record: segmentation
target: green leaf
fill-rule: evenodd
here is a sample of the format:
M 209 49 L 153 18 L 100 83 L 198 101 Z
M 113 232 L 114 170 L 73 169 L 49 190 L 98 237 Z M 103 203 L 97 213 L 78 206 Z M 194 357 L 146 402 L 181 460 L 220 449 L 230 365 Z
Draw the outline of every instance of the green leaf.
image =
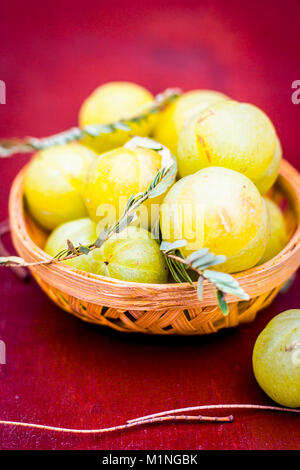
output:
M 77 252 L 76 248 L 75 247 L 71 241 L 72 240 L 67 240 L 67 242 L 68 250 L 74 254 L 78 253 Z
M 188 257 L 186 260 L 187 263 L 192 266 L 192 268 L 196 270 L 201 271 L 211 266 L 217 265 L 222 263 L 226 261 L 226 257 L 222 255 L 216 255 L 210 252 L 207 248 L 204 248 L 194 252 L 190 255 Z
M 60 259 L 62 257 L 66 256 L 68 254 L 72 254 L 68 252 L 70 251 L 66 249 L 64 249 L 62 250 L 54 256 L 54 259 Z
M 86 255 L 90 253 L 90 248 L 87 246 L 81 245 L 78 247 L 78 251 L 83 254 Z
M 117 129 L 125 131 L 130 131 L 131 129 L 129 125 L 124 122 L 120 121 L 114 124 L 114 128 Z
M 153 237 L 160 245 L 162 236 L 161 238 L 160 221 L 158 216 L 154 224 L 152 224 L 151 231 Z
M 151 149 L 157 151 L 162 150 L 163 148 L 162 144 L 152 139 L 145 137 L 136 137 L 132 139 L 138 147 L 143 148 Z
M 220 290 L 223 292 L 234 295 L 244 300 L 249 300 L 249 296 L 245 292 L 239 285 L 238 281 L 228 274 L 208 269 L 203 271 L 203 276 L 211 282 Z
M 213 270 L 207 270 L 203 273 L 205 277 L 206 277 L 213 281 L 220 281 L 225 283 L 234 285 L 238 285 L 238 282 L 229 274 Z
M 296 276 L 296 274 L 293 274 L 283 285 L 280 289 L 279 293 L 280 292 L 283 293 L 287 293 L 293 284 L 295 280 Z
M 168 257 L 168 255 L 164 253 L 165 258 L 170 271 L 173 278 L 177 283 L 187 282 L 193 285 L 193 282 L 190 277 L 183 264 L 173 259 Z
M 57 145 L 61 145 L 70 142 L 80 140 L 86 136 L 96 137 L 102 134 L 112 133 L 119 129 L 128 131 L 131 130 L 130 124 L 147 119 L 150 114 L 159 112 L 168 104 L 178 97 L 181 92 L 177 89 L 168 89 L 163 92 L 158 94 L 152 104 L 140 114 L 129 119 L 118 121 L 112 124 L 90 125 L 83 128 L 74 127 L 70 129 L 48 137 L 42 138 L 37 138 L 31 137 L 23 139 L 0 139 L 0 157 L 6 158 L 18 153 L 28 153 L 34 150 L 42 150 Z M 158 152 L 158 145 L 156 142 L 155 147 Z M 162 148 L 161 143 L 159 148 Z
M 136 197 L 136 195 L 131 195 L 128 200 L 127 202 L 126 211 L 130 209 L 130 207 L 134 204 Z
M 106 134 L 113 132 L 114 129 L 113 128 L 110 124 L 106 125 L 102 124 L 104 125 L 89 125 L 84 127 L 83 129 L 83 133 L 93 137 L 97 137 L 103 133 Z
M 201 267 L 203 267 L 203 270 L 206 265 L 210 265 L 210 263 L 214 261 L 215 257 L 215 255 L 209 252 L 205 255 L 200 257 L 200 258 L 193 261 L 192 266 L 193 268 L 201 270 Z
M 173 278 L 177 283 L 180 283 L 185 282 L 181 279 L 183 278 L 179 275 L 177 270 L 173 263 L 173 261 L 170 257 L 169 259 L 166 255 L 165 259 L 171 274 Z
M 186 258 L 186 262 L 189 264 L 192 264 L 192 262 L 198 259 L 199 259 L 208 253 L 209 253 L 209 249 L 207 248 L 203 248 L 194 252 Z
M 197 291 L 198 297 L 201 301 L 203 298 L 203 277 L 201 276 L 200 275 L 198 280 L 197 287 Z
M 106 240 L 109 233 L 109 230 L 106 228 L 104 228 L 100 233 L 95 243 L 94 242 L 95 247 L 100 248 Z
M 219 290 L 217 290 L 217 296 L 218 304 L 221 309 L 224 316 L 227 316 L 229 312 L 229 308 L 227 302 L 226 302 L 224 294 Z
M 126 214 L 119 220 L 115 226 L 114 232 L 116 233 L 120 233 L 121 232 L 130 225 L 133 221 L 137 219 L 137 215 L 135 212 L 132 214 Z
M 160 246 L 161 251 L 168 253 L 172 251 L 174 251 L 180 248 L 181 248 L 187 244 L 186 240 L 178 240 L 172 243 L 170 242 L 163 241 Z
M 165 168 L 162 172 L 162 174 L 160 182 L 156 183 L 152 189 L 149 185 L 148 192 L 149 190 L 149 196 L 148 194 L 149 199 L 151 199 L 161 195 L 165 193 L 170 186 L 172 185 L 175 180 L 177 172 L 177 167 L 174 163 L 166 172 Z
M 223 263 L 226 259 L 226 257 L 221 255 L 217 256 L 209 260 L 208 258 L 205 262 L 201 261 L 203 262 L 200 261 L 198 266 L 198 270 L 204 270 L 209 267 Z

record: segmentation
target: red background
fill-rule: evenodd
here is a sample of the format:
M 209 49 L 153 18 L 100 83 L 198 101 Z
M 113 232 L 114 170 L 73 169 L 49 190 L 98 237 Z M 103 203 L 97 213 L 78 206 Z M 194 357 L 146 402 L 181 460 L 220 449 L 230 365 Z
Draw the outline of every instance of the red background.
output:
M 300 2 L 191 1 L 111 2 L 75 0 L 43 2 L 2 2 L 0 8 L 0 77 L 7 85 L 7 105 L 0 105 L 1 136 L 47 135 L 75 125 L 80 102 L 98 85 L 109 80 L 133 80 L 156 92 L 170 86 L 218 89 L 239 100 L 249 101 L 263 108 L 276 125 L 287 159 L 299 168 L 299 125 L 300 107 L 291 103 L 291 82 L 300 78 L 299 43 Z M 121 334 L 87 324 L 61 311 L 43 294 L 35 283 L 23 284 L 9 270 L 2 268 L 0 272 L 1 305 L 0 314 L 0 337 L 7 346 L 7 364 L 0 366 L 0 418 L 49 424 L 58 426 L 87 428 L 120 424 L 130 418 L 164 409 L 198 404 L 227 403 L 271 403 L 256 384 L 251 367 L 251 353 L 257 335 L 274 315 L 288 308 L 300 307 L 299 277 L 288 293 L 279 295 L 272 306 L 260 314 L 254 323 L 208 337 L 151 337 Z M 297 416 L 256 412 L 236 412 L 234 424 L 155 425 L 100 437 L 91 436 L 79 437 L 48 432 L 0 427 L 0 448 L 6 449 L 300 449 L 300 422 Z M 0 220 L 6 218 L 8 194 L 12 180 L 28 157 L 0 161 Z

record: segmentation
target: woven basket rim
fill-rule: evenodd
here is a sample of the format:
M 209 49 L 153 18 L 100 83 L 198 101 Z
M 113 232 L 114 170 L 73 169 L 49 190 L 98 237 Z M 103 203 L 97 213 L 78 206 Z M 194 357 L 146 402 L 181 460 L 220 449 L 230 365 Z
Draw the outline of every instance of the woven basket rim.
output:
M 124 305 L 127 301 L 129 290 L 132 296 L 136 295 L 140 300 L 137 305 L 143 305 L 141 298 L 145 297 L 144 305 L 148 305 L 147 298 L 162 294 L 160 301 L 172 305 L 178 305 L 174 297 L 178 296 L 179 305 L 199 306 L 216 304 L 216 300 L 207 281 L 204 284 L 203 302 L 198 300 L 194 287 L 187 283 L 152 284 L 148 283 L 138 283 L 119 280 L 85 272 L 61 263 L 55 263 L 50 265 L 38 266 L 31 269 L 41 275 L 47 273 L 54 282 L 57 275 L 62 283 L 65 278 L 70 284 L 75 283 L 78 289 L 80 281 L 87 287 L 87 282 L 99 290 L 104 289 L 104 297 L 109 301 L 110 290 L 113 298 L 116 294 L 121 297 L 124 295 Z M 295 271 L 300 265 L 300 173 L 284 159 L 281 164 L 278 186 L 285 187 L 285 191 L 297 205 L 296 209 L 297 217 L 297 227 L 288 244 L 276 257 L 264 264 L 233 275 L 251 298 L 276 286 L 280 285 L 279 273 L 288 263 L 292 264 L 291 273 Z M 33 242 L 29 234 L 26 225 L 23 210 L 23 192 L 25 171 L 28 165 L 24 165 L 15 178 L 11 190 L 9 200 L 9 214 L 13 240 L 17 250 L 22 256 L 25 250 L 27 256 L 26 261 L 46 261 L 51 258 Z M 228 301 L 233 302 L 239 299 L 233 296 L 228 296 Z M 272 277 L 275 281 L 272 286 Z M 156 306 L 159 301 L 158 296 Z M 263 282 L 266 284 L 264 289 Z M 112 301 L 113 305 L 117 303 Z

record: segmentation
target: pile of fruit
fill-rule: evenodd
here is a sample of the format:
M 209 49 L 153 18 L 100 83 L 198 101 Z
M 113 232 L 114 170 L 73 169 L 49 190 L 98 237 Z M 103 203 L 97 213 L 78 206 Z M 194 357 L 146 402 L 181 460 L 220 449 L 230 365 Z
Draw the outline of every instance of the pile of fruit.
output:
M 288 235 L 282 211 L 267 195 L 278 176 L 282 153 L 280 142 L 272 123 L 265 113 L 254 105 L 238 102 L 219 92 L 200 90 L 174 94 L 173 98 L 162 101 L 138 85 L 125 82 L 113 82 L 99 87 L 84 101 L 79 114 L 79 127 L 40 142 L 36 139 L 26 140 L 23 150 L 40 149 L 33 157 L 26 171 L 24 195 L 28 210 L 33 218 L 48 233 L 44 251 L 77 269 L 126 281 L 163 284 L 169 282 L 172 274 L 175 281 L 182 281 L 181 276 L 193 282 L 192 267 L 199 275 L 198 294 L 201 299 L 203 278 L 215 283 L 219 305 L 226 314 L 226 302 L 222 294 L 230 293 L 247 298 L 235 279 L 229 275 L 267 262 L 277 255 L 288 242 Z M 300 406 L 299 370 L 300 360 L 300 323 L 299 310 L 291 310 L 273 319 L 257 339 L 253 356 L 253 369 L 258 382 L 268 395 L 279 403 L 288 406 Z M 174 168 L 171 181 L 165 182 L 170 168 Z M 178 260 L 184 264 L 176 271 L 174 263 Z M 156 190 L 163 181 L 165 190 Z M 212 268 L 202 272 L 203 266 Z M 2 152 L 11 152 L 2 146 Z M 70 253 L 62 258 L 61 253 Z
M 166 283 L 169 278 L 167 264 L 151 232 L 160 218 L 161 241 L 170 242 L 185 240 L 186 244 L 181 249 L 182 256 L 187 256 L 203 247 L 216 255 L 224 255 L 224 261 L 217 270 L 233 274 L 272 259 L 287 244 L 287 231 L 281 210 L 265 195 L 277 179 L 282 154 L 280 142 L 270 119 L 256 106 L 235 101 L 219 92 L 200 90 L 183 93 L 158 112 L 146 112 L 153 107 L 154 98 L 150 92 L 138 85 L 125 82 L 114 82 L 100 86 L 84 102 L 79 113 L 79 126 L 85 130 L 99 124 L 108 127 L 101 135 L 86 135 L 83 139 L 46 148 L 35 153 L 26 172 L 25 199 L 30 213 L 39 225 L 51 232 L 44 249 L 53 257 L 66 248 L 68 239 L 75 245 L 91 245 L 103 228 L 116 222 L 122 214 L 130 196 L 144 192 L 163 166 L 163 155 L 150 147 L 127 145 L 133 136 L 148 136 L 169 149 L 177 162 L 177 180 L 167 192 L 145 202 L 139 208 L 136 219 L 127 230 L 112 237 L 96 250 L 65 262 L 81 270 L 129 281 L 153 283 Z

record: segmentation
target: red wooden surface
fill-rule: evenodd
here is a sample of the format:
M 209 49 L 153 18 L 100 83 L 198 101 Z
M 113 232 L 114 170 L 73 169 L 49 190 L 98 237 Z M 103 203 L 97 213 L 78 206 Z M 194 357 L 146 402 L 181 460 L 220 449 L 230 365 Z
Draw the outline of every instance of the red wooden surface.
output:
M 184 1 L 120 2 L 85 1 L 53 2 L 2 2 L 0 8 L 0 77 L 7 85 L 7 105 L 0 105 L 0 136 L 47 135 L 75 124 L 79 106 L 86 95 L 102 82 L 119 79 L 136 81 L 156 92 L 168 86 L 218 89 L 237 99 L 252 102 L 265 110 L 276 125 L 287 159 L 299 168 L 299 127 L 300 107 L 291 103 L 291 82 L 300 78 L 299 43 L 299 2 Z M 0 271 L 1 306 L 0 315 L 0 339 L 6 342 L 8 364 L 0 366 L 0 418 L 84 428 L 119 424 L 130 418 L 164 409 L 198 404 L 227 403 L 271 403 L 256 384 L 251 367 L 251 353 L 257 335 L 273 316 L 286 309 L 300 307 L 299 277 L 288 293 L 279 295 L 272 306 L 260 314 L 255 323 L 208 337 L 151 337 L 121 334 L 84 323 L 53 305 L 34 282 L 24 285 L 3 267 Z M 256 412 L 236 412 L 234 424 L 157 425 L 104 436 L 76 436 L 4 427 L 0 428 L 0 449 L 300 449 L 300 422 L 297 416 Z M 13 177 L 28 157 L 17 158 L 0 162 L 0 221 L 7 216 L 8 193 Z

